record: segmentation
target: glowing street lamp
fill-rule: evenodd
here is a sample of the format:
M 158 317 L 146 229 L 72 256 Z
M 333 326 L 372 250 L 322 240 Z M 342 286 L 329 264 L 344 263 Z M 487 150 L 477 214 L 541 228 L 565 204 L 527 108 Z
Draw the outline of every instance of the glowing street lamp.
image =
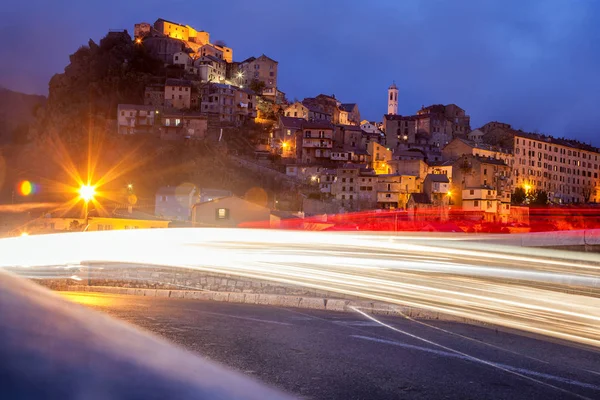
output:
M 79 190 L 79 193 L 80 197 L 86 204 L 93 199 L 96 193 L 95 192 L 95 187 L 91 185 L 87 184 L 88 185 L 82 185 Z
M 79 192 L 80 198 L 84 201 L 85 205 L 85 224 L 84 231 L 87 230 L 89 223 L 89 202 L 94 199 L 95 193 L 95 187 L 89 184 L 85 184 L 80 187 Z
M 532 187 L 530 186 L 532 185 L 526 184 L 522 187 L 524 188 L 526 194 L 528 194 Z

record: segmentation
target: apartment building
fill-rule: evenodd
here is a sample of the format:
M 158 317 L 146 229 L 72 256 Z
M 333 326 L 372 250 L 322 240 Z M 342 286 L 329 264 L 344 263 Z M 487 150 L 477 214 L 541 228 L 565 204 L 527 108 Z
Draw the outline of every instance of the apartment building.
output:
M 571 140 L 557 139 L 549 136 L 520 132 L 516 132 L 513 139 L 515 160 L 513 172 L 514 185 L 529 190 L 542 190 L 548 192 L 549 201 L 560 203 L 571 203 L 600 202 L 599 160 L 600 150 L 591 146 Z
M 377 196 L 376 187 L 377 177 L 374 171 L 368 169 L 366 164 L 344 164 L 336 169 L 335 177 L 330 184 L 330 193 L 345 209 L 352 210 L 370 209 L 376 206 Z

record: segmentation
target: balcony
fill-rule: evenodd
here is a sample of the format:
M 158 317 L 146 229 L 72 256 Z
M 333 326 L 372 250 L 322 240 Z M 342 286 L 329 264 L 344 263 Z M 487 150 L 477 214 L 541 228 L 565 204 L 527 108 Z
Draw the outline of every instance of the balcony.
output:
M 330 141 L 323 142 L 303 141 L 302 147 L 307 148 L 324 148 L 331 149 L 332 147 L 332 142 Z

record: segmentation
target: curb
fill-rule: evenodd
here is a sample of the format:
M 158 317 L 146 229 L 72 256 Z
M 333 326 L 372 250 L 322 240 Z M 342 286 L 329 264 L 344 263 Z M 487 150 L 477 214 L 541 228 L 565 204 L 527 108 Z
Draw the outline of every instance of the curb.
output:
M 339 312 L 355 313 L 354 307 L 370 314 L 407 317 L 426 320 L 434 320 L 465 323 L 473 325 L 488 326 L 492 325 L 481 321 L 437 312 L 421 308 L 417 308 L 382 302 L 366 300 L 349 300 L 286 295 L 204 291 L 181 290 L 151 289 L 74 285 L 58 291 L 96 292 L 100 293 L 170 298 L 234 303 L 297 308 L 316 310 Z

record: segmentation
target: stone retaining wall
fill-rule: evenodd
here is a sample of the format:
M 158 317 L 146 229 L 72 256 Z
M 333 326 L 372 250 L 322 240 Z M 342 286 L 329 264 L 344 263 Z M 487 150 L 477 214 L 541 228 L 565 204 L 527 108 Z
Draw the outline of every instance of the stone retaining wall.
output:
M 63 272 L 63 276 L 55 276 L 51 279 L 39 279 L 33 278 L 34 274 L 28 276 L 40 284 L 55 290 L 64 290 L 67 286 L 79 283 L 88 286 L 95 286 L 118 287 L 139 289 L 189 290 L 219 292 L 257 294 L 268 294 L 326 298 L 349 299 L 357 299 L 357 297 L 343 294 L 272 281 L 255 279 L 229 274 L 220 274 L 194 270 L 177 268 L 159 268 L 135 265 L 102 267 L 95 265 L 88 271 L 85 267 L 78 271 L 71 270 Z

